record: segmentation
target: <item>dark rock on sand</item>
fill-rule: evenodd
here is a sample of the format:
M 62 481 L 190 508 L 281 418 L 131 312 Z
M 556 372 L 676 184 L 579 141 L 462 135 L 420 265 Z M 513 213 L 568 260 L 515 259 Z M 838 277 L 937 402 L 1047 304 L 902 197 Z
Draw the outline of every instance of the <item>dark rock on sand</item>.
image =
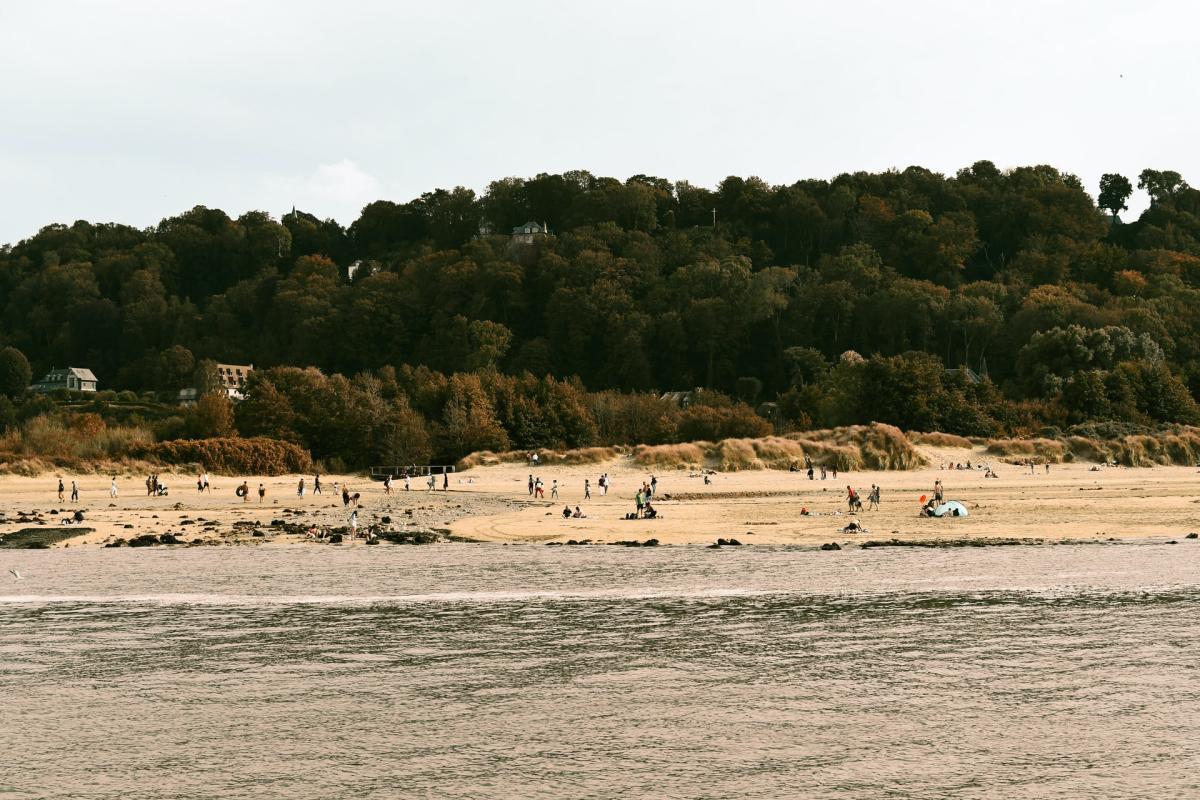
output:
M 168 532 L 160 535 L 158 538 L 160 543 L 169 545 L 184 544 L 184 542 L 176 537 L 173 533 Z
M 391 531 L 379 532 L 378 537 L 382 540 L 397 544 L 409 544 L 413 545 L 432 544 L 440 541 L 442 537 L 439 533 L 430 530 L 424 531 Z
M 1184 537 L 1187 539 L 1195 539 L 1200 538 L 1200 535 L 1195 532 L 1190 532 Z
M 825 543 L 820 546 L 820 550 L 825 551 L 839 551 L 843 549 L 839 544 L 835 542 Z
M 160 544 L 160 538 L 153 534 L 145 534 L 134 537 L 128 541 L 128 546 L 133 547 L 145 547 Z

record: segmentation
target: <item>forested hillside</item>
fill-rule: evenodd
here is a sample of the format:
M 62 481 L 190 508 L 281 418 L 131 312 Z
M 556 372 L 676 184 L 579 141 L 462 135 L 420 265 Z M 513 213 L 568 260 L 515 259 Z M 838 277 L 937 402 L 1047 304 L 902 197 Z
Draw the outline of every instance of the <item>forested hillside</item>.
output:
M 481 197 L 467 189 L 435 190 L 407 203 L 374 202 L 347 228 L 296 210 L 277 221 L 261 211 L 235 218 L 200 206 L 145 230 L 110 223 L 55 224 L 0 252 L 0 344 L 23 351 L 36 373 L 52 365 L 89 366 L 107 389 L 171 391 L 191 384 L 199 360 L 315 368 L 390 406 L 398 402 L 442 437 L 463 391 L 481 393 L 505 445 L 590 444 L 603 437 L 596 398 L 706 387 L 712 409 L 727 403 L 718 392 L 754 406 L 773 401 L 772 422 L 779 429 L 870 421 L 980 435 L 1111 420 L 1148 425 L 1200 421 L 1193 397 L 1200 388 L 1200 194 L 1174 172 L 1146 170 L 1135 181 L 1151 203 L 1137 220 L 1120 218 L 1135 187 L 1120 175 L 1105 175 L 1096 202 L 1076 178 L 1045 165 L 1002 170 L 983 160 L 949 177 L 920 168 L 771 186 L 756 178 L 729 177 L 713 190 L 641 175 L 623 182 L 579 172 L 495 181 Z M 259 372 L 237 427 L 314 444 L 312 436 L 262 413 L 267 392 L 285 421 L 298 417 L 297 371 Z M 548 423 L 546 395 L 577 393 L 579 423 Z M 508 232 L 531 220 L 552 233 L 518 242 Z M 989 377 L 978 385 L 943 368 L 964 365 Z

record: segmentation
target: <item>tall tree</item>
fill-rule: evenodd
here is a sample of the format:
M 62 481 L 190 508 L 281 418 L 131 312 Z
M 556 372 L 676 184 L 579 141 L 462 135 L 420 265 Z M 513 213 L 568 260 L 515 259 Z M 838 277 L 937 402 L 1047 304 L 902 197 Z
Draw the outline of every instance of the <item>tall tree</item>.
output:
M 1119 221 L 1119 213 L 1128 209 L 1126 202 L 1133 192 L 1133 187 L 1129 180 L 1122 175 L 1114 173 L 1107 173 L 1101 176 L 1099 187 L 1098 206 L 1111 212 L 1114 224 Z

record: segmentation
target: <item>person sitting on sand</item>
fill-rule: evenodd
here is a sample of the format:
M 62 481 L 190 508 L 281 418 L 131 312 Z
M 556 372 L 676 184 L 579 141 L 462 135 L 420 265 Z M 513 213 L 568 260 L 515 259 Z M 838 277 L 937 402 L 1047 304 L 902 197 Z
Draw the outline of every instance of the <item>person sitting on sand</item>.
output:
M 808 516 L 811 514 L 806 506 L 802 506 L 800 513 L 801 516 Z
M 643 518 L 648 519 L 655 519 L 657 516 L 657 510 L 648 502 L 646 502 L 642 511 Z
M 568 519 L 572 516 L 572 512 L 569 505 L 565 505 L 562 511 L 562 515 L 564 519 Z
M 580 507 L 576 506 L 572 515 L 572 517 L 577 519 L 586 517 L 582 512 Z

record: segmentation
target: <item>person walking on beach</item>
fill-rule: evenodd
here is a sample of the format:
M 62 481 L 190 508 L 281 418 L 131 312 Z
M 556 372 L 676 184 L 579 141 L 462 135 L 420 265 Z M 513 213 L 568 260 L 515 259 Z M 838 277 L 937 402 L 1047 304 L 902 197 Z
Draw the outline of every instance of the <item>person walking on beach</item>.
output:
M 385 475 L 383 483 L 385 496 L 392 494 L 392 478 L 390 474 Z
M 656 476 L 651 476 L 651 480 L 649 486 L 649 497 L 657 497 L 657 485 L 658 481 Z
M 261 482 L 258 488 L 258 493 L 259 503 L 262 503 L 265 497 L 266 491 L 265 486 Z
M 73 480 L 71 484 L 71 502 L 73 503 L 78 502 L 79 498 L 79 493 L 78 489 L 77 482 Z
M 591 499 L 590 488 L 590 480 L 585 477 L 584 494 L 584 499 Z
M 302 476 L 299 480 L 297 490 L 297 494 L 299 498 L 303 498 L 305 495 L 305 491 L 306 487 L 305 482 L 305 478 Z
M 118 490 L 117 479 L 115 475 L 113 475 L 111 480 L 110 487 L 110 498 L 116 499 L 118 496 Z
M 942 503 L 944 494 L 944 488 L 940 479 L 935 480 L 934 493 L 934 499 L 938 504 Z
M 529 474 L 527 483 L 528 493 L 531 497 L 534 495 L 535 484 L 533 474 Z
M 449 486 L 448 477 L 448 472 L 443 471 L 443 491 L 448 491 Z
M 313 485 L 313 494 L 316 495 L 323 494 L 320 479 L 319 473 L 314 474 Z
M 411 486 L 410 485 L 410 475 L 406 470 L 403 476 L 404 484 L 404 488 L 405 492 L 410 491 Z
M 57 486 L 57 497 L 60 502 L 64 501 L 64 495 L 65 487 L 63 481 L 59 476 Z
M 343 485 L 341 494 L 344 507 L 349 507 L 350 501 L 350 494 L 349 490 L 348 485 Z
M 552 481 L 551 494 L 551 500 L 558 500 L 558 485 L 556 479 Z
M 248 501 L 249 489 L 248 485 L 248 481 L 244 480 L 242 485 L 240 485 L 236 491 L 236 494 L 242 498 L 244 503 Z
M 535 494 L 534 492 L 535 499 L 544 499 L 544 485 L 540 478 L 536 478 L 535 481 Z
M 876 485 L 872 484 L 868 499 L 868 510 L 876 510 L 878 507 L 878 493 L 879 489 Z
M 358 529 L 358 519 L 357 508 L 351 512 L 349 519 L 349 523 L 351 530 L 352 539 L 357 537 Z
M 427 493 L 433 493 L 435 489 L 436 484 L 436 480 L 433 474 L 431 472 L 427 480 Z

